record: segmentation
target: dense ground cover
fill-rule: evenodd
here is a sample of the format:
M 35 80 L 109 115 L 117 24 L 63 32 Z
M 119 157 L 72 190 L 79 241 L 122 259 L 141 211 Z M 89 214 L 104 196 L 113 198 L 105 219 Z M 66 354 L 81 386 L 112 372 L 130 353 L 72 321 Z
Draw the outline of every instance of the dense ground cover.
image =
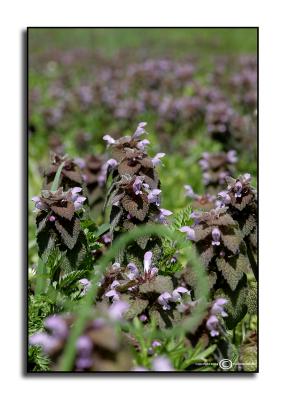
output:
M 221 371 L 220 360 L 232 360 L 231 371 L 255 371 L 257 348 L 256 284 L 257 276 L 257 196 L 256 192 L 257 160 L 257 70 L 255 30 L 166 30 L 29 30 L 29 177 L 29 207 L 29 370 L 124 371 L 138 370 Z

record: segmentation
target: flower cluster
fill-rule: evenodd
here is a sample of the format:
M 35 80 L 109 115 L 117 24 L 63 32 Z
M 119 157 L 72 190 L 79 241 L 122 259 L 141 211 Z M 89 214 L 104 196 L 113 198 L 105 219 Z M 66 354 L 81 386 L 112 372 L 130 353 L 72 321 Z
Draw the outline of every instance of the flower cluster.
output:
M 83 203 L 85 202 L 86 198 L 80 194 L 82 188 L 78 187 L 74 187 L 66 192 L 64 192 L 62 187 L 57 190 L 58 191 L 53 192 L 49 190 L 43 190 L 41 196 L 35 196 L 31 199 L 35 204 L 35 210 L 45 211 L 47 215 L 47 219 L 51 222 L 53 222 L 59 217 L 65 218 L 69 220 L 73 218 L 75 211 L 79 211 L 83 207 Z

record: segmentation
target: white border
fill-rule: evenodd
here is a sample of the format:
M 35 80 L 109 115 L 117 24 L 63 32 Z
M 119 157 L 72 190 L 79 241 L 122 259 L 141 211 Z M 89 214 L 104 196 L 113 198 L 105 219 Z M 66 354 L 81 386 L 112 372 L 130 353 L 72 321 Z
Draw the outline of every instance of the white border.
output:
M 83 1 L 15 1 L 11 0 L 2 4 L 1 17 L 1 85 L 1 218 L 1 267 L 2 271 L 1 294 L 1 389 L 11 398 L 26 399 L 36 397 L 40 400 L 55 398 L 77 399 L 85 397 L 116 398 L 163 398 L 217 398 L 246 399 L 276 393 L 283 390 L 285 357 L 283 353 L 285 332 L 285 313 L 281 306 L 284 301 L 286 264 L 284 259 L 285 229 L 283 224 L 285 196 L 285 89 L 285 38 L 283 1 L 266 2 L 243 0 L 237 2 L 216 0 L 186 1 L 178 0 L 169 4 L 165 1 L 146 0 L 139 3 L 134 1 Z M 27 378 L 21 376 L 20 358 L 22 342 L 21 322 L 22 292 L 21 253 L 20 249 L 21 235 L 21 159 L 20 135 L 22 134 L 21 103 L 24 89 L 21 85 L 21 32 L 27 26 L 51 26 L 256 26 L 260 26 L 260 271 L 260 374 L 255 376 L 233 376 L 223 379 L 219 375 L 193 376 L 172 376 L 143 378 L 136 377 L 130 378 L 118 377 L 79 379 L 73 376 L 67 379 L 57 378 Z

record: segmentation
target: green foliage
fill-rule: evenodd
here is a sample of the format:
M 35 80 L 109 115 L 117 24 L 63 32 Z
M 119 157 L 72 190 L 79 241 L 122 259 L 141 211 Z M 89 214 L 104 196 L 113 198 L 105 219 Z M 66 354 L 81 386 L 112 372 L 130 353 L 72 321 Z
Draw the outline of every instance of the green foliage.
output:
M 44 354 L 40 347 L 36 346 L 30 346 L 28 350 L 28 366 L 27 368 L 29 372 L 40 372 L 49 371 L 50 369 L 50 360 L 47 355 Z

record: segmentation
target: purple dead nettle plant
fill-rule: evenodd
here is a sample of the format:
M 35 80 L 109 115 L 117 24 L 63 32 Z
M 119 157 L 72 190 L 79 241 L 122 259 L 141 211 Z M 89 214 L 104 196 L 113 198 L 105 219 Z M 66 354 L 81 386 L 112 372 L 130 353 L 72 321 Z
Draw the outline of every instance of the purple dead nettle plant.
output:
M 130 230 L 136 226 L 149 223 L 167 223 L 167 217 L 172 214 L 171 211 L 160 208 L 161 200 L 161 195 L 160 182 L 155 168 L 160 164 L 164 153 L 159 153 L 152 158 L 149 157 L 146 151 L 146 147 L 150 142 L 142 137 L 147 133 L 145 129 L 146 123 L 141 121 L 132 136 L 126 136 L 116 140 L 109 135 L 105 135 L 103 138 L 106 142 L 111 152 L 112 158 L 110 162 L 112 162 L 111 170 L 106 174 L 111 173 L 112 179 L 110 187 L 107 194 L 106 208 L 111 207 L 110 216 L 110 221 L 111 227 L 110 232 L 114 238 L 122 233 Z M 139 268 L 145 253 L 149 250 L 153 252 L 153 257 L 158 257 L 161 251 L 160 243 L 160 239 L 155 237 L 141 237 L 132 245 L 116 260 L 121 263 L 129 263 L 133 261 Z
M 247 247 L 247 252 L 252 269 L 255 276 L 257 279 L 257 193 L 254 187 L 251 186 L 251 175 L 248 173 L 240 176 L 236 179 L 229 177 L 227 179 L 227 189 L 219 193 L 218 196 L 222 206 L 226 206 L 230 215 L 238 223 L 242 236 Z
M 51 252 L 57 249 L 62 253 L 62 259 L 66 267 L 73 269 L 83 261 L 87 253 L 87 244 L 85 235 L 80 226 L 80 219 L 83 213 L 83 207 L 87 197 L 81 195 L 82 189 L 79 187 L 74 187 L 65 192 L 61 186 L 57 191 L 43 190 L 40 196 L 35 196 L 32 199 L 35 204 L 37 232 L 37 241 L 39 249 L 39 255 L 44 258 L 48 257 Z
M 115 271 L 113 267 L 105 273 L 105 280 L 102 285 L 101 297 L 101 301 L 113 305 L 124 302 L 130 305 L 124 317 L 128 320 L 138 316 L 142 322 L 148 323 L 152 317 L 156 319 L 159 326 L 165 326 L 164 318 L 170 319 L 170 324 L 174 316 L 180 318 L 179 306 L 185 302 L 190 300 L 190 291 L 182 286 L 175 287 L 170 276 L 164 276 L 160 275 L 151 251 L 147 251 L 144 255 L 143 264 L 143 271 L 133 262 L 128 263 L 126 267 L 118 265 Z M 167 315 L 163 318 L 162 313 Z
M 250 174 L 245 174 L 236 179 L 227 176 L 227 189 L 219 193 L 214 207 L 208 211 L 193 211 L 190 216 L 194 223 L 179 229 L 186 234 L 188 239 L 193 241 L 202 260 L 207 270 L 210 290 L 213 295 L 223 297 L 227 303 L 228 315 L 220 314 L 226 317 L 226 323 L 230 329 L 234 326 L 243 318 L 247 311 L 247 303 L 252 295 L 252 291 L 246 278 L 252 269 L 256 277 L 256 255 L 255 251 L 256 225 L 257 221 L 256 214 L 257 207 L 256 200 L 256 192 L 250 185 Z M 195 285 L 194 275 L 190 271 L 184 273 L 184 278 L 187 285 L 191 287 Z M 211 315 L 208 327 L 217 326 L 216 315 Z M 187 189 L 191 197 L 196 196 L 189 186 Z M 213 333 L 218 330 L 214 328 Z

